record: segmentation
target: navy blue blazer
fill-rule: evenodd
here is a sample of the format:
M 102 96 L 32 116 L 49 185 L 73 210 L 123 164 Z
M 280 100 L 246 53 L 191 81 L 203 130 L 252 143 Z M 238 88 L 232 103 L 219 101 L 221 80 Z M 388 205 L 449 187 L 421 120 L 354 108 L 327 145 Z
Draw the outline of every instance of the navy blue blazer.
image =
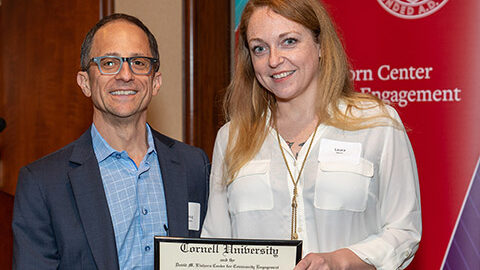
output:
M 15 198 L 12 226 L 14 236 L 13 269 L 119 269 L 116 245 L 113 227 L 96 157 L 93 150 L 90 128 L 79 139 L 59 150 L 22 168 L 19 174 Z M 200 237 L 200 231 L 190 231 L 188 227 L 188 202 L 195 202 L 201 204 L 200 229 L 205 216 L 208 197 L 208 186 L 210 167 L 209 159 L 202 150 L 174 140 L 152 130 L 155 145 L 158 155 L 164 186 L 169 227 L 168 232 L 170 236 L 187 237 Z

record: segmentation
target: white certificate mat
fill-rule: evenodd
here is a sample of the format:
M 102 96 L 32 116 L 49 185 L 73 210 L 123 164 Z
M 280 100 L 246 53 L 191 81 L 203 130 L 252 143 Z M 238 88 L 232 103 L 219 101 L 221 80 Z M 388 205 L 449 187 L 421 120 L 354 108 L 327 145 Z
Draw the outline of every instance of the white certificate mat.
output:
M 154 240 L 155 244 L 155 270 L 188 269 L 199 269 L 203 270 L 218 269 L 250 269 L 273 270 L 292 270 L 302 257 L 302 240 L 266 240 L 203 238 L 190 238 L 158 237 L 156 236 Z

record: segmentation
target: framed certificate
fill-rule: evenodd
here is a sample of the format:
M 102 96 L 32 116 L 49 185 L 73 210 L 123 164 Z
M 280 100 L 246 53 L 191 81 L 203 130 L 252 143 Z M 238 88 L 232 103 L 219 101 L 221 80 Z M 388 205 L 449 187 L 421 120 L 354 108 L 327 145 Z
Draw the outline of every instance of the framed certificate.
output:
M 302 240 L 275 240 L 241 239 L 205 238 L 190 238 L 158 237 L 156 236 L 154 240 L 155 250 L 155 270 L 190 269 L 199 269 L 203 270 L 218 269 L 250 269 L 273 270 L 292 270 L 302 257 Z

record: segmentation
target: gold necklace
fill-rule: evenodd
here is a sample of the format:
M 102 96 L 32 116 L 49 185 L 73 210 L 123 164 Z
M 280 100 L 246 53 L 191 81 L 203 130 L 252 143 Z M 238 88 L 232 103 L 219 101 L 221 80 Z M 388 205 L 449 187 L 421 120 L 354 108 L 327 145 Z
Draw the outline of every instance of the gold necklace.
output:
M 292 206 L 292 211 L 291 234 L 291 240 L 295 240 L 298 239 L 297 228 L 297 199 L 296 201 L 297 193 L 297 186 L 302 172 L 304 167 L 311 148 L 317 131 L 317 127 L 316 127 L 311 140 L 301 167 L 296 180 L 294 178 L 292 173 L 290 169 L 282 147 L 278 130 L 276 128 L 275 130 L 277 134 L 277 138 L 278 142 L 282 155 L 284 161 L 288 171 L 293 184 L 294 185 L 292 201 L 291 208 Z

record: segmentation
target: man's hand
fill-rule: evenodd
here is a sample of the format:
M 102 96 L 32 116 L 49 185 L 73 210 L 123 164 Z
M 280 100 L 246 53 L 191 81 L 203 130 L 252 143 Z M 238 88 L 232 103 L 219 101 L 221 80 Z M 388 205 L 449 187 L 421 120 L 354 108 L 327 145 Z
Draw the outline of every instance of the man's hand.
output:
M 350 269 L 361 270 L 374 270 L 375 267 L 362 261 L 359 257 L 350 250 L 344 248 L 333 252 L 327 253 L 310 253 L 298 263 L 294 270 L 346 270 Z

